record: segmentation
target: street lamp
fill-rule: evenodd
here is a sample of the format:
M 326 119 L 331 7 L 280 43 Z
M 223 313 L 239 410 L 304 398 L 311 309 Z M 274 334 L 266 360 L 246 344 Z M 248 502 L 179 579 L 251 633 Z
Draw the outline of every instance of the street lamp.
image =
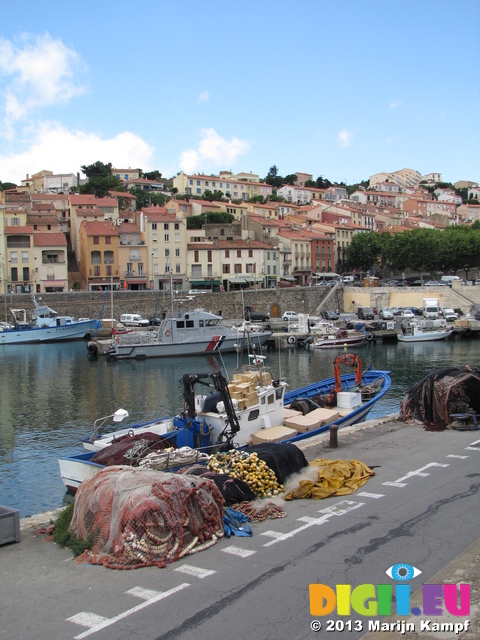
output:
M 155 289 L 154 283 L 155 284 L 154 278 L 153 267 L 153 262 L 154 252 L 151 252 L 151 288 Z

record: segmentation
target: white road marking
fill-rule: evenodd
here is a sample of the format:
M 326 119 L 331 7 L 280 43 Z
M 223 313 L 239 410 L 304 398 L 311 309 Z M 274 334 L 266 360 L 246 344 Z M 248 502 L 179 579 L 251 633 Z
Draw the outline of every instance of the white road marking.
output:
M 140 587 L 135 587 L 125 592 L 129 595 L 133 595 L 144 600 L 149 600 L 157 596 L 160 592 Z
M 174 571 L 187 574 L 198 578 L 203 579 L 207 577 L 216 573 L 217 571 L 204 569 L 190 565 L 186 564 L 174 569 Z
M 383 483 L 383 485 L 390 486 L 399 487 L 403 487 L 407 486 L 407 483 L 403 481 L 415 476 L 424 477 L 431 475 L 425 472 L 426 469 L 433 467 L 440 467 L 444 468 L 449 466 L 449 464 L 442 464 L 433 462 L 426 465 L 417 470 L 409 472 L 409 473 L 395 481 L 388 481 Z
M 450 458 L 464 459 L 468 459 L 469 456 L 464 456 L 452 454 L 450 454 L 446 456 Z
M 85 626 L 91 626 L 88 630 L 76 636 L 74 640 L 81 640 L 105 628 L 114 624 L 120 620 L 124 619 L 133 614 L 173 594 L 182 590 L 191 585 L 188 583 L 184 583 L 166 592 L 157 592 L 157 595 L 150 599 L 112 618 L 106 618 L 87 612 L 82 612 L 66 620 Z M 92 623 L 91 625 L 87 622 L 89 619 Z
M 378 499 L 385 496 L 385 494 L 377 494 L 365 492 L 360 492 L 356 494 L 358 496 L 367 497 L 375 499 Z
M 282 533 L 275 531 L 271 531 L 263 532 L 261 535 L 269 537 L 274 539 L 262 545 L 266 547 L 291 538 L 297 534 L 313 526 L 318 526 L 323 524 L 329 520 L 332 516 L 341 516 L 364 505 L 366 503 L 357 503 L 352 501 L 344 500 L 333 506 L 321 510 L 318 512 L 324 514 L 318 518 L 314 518 L 307 516 L 297 519 L 301 522 L 305 522 L 305 525 L 297 528 L 287 533 Z
M 249 550 L 234 546 L 230 546 L 220 550 L 223 552 L 238 556 L 244 558 L 248 557 L 256 553 L 257 552 L 253 550 Z

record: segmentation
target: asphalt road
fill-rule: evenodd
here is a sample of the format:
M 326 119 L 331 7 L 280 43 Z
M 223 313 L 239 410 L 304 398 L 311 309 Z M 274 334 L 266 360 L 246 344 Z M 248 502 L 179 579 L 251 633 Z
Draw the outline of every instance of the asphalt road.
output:
M 323 441 L 304 448 L 307 458 L 357 459 L 374 468 L 376 475 L 354 494 L 317 501 L 301 500 L 284 503 L 288 517 L 252 524 L 253 537 L 222 538 L 216 546 L 161 569 L 149 568 L 132 571 L 115 571 L 96 566 L 77 565 L 67 551 L 24 528 L 21 542 L 0 548 L 0 574 L 3 578 L 0 617 L 0 639 L 88 639 L 99 640 L 142 639 L 208 640 L 213 638 L 244 639 L 362 638 L 368 630 L 369 618 L 358 614 L 317 616 L 310 615 L 309 584 L 337 585 L 394 584 L 385 572 L 394 565 L 403 562 L 423 572 L 411 581 L 412 594 L 477 540 L 480 529 L 479 491 L 480 432 L 425 432 L 422 427 L 393 422 L 339 433 L 339 449 L 329 449 Z M 320 632 L 311 630 L 316 621 L 323 623 Z M 432 634 L 431 638 L 451 637 Z

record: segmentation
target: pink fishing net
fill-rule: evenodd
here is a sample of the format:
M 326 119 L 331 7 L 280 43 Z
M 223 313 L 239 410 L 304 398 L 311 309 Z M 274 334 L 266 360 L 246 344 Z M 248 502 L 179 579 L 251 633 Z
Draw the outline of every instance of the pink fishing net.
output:
M 103 469 L 82 483 L 76 494 L 70 529 L 80 539 L 91 542 L 90 548 L 76 560 L 97 564 L 116 569 L 130 569 L 154 565 L 162 567 L 186 555 L 195 553 L 214 544 L 223 534 L 224 501 L 215 483 L 206 478 L 121 466 L 116 466 Z

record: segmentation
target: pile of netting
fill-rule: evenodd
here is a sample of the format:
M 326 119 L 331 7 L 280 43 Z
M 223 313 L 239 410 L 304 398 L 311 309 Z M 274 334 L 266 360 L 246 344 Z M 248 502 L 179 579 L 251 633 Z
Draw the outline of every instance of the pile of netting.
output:
M 146 432 L 139 434 L 134 434 L 133 429 L 130 433 L 113 440 L 112 444 L 96 452 L 92 458 L 92 461 L 105 466 L 121 465 L 138 466 L 141 460 L 151 453 L 160 451 L 176 449 L 176 445 L 171 441 L 160 435 L 150 432 Z
M 426 428 L 439 430 L 444 429 L 452 423 L 451 415 L 471 412 L 480 413 L 480 372 L 467 367 L 462 370 L 452 367 L 446 367 L 433 371 L 423 379 L 410 388 L 400 403 L 400 420 L 407 422 L 413 420 L 417 420 L 425 424 Z
M 76 559 L 115 569 L 130 569 L 148 566 L 164 567 L 169 563 L 213 545 L 223 534 L 224 501 L 216 485 L 206 478 L 120 466 L 103 469 L 81 483 L 76 495 L 70 529 L 72 533 L 82 540 L 89 542 L 89 549 Z

